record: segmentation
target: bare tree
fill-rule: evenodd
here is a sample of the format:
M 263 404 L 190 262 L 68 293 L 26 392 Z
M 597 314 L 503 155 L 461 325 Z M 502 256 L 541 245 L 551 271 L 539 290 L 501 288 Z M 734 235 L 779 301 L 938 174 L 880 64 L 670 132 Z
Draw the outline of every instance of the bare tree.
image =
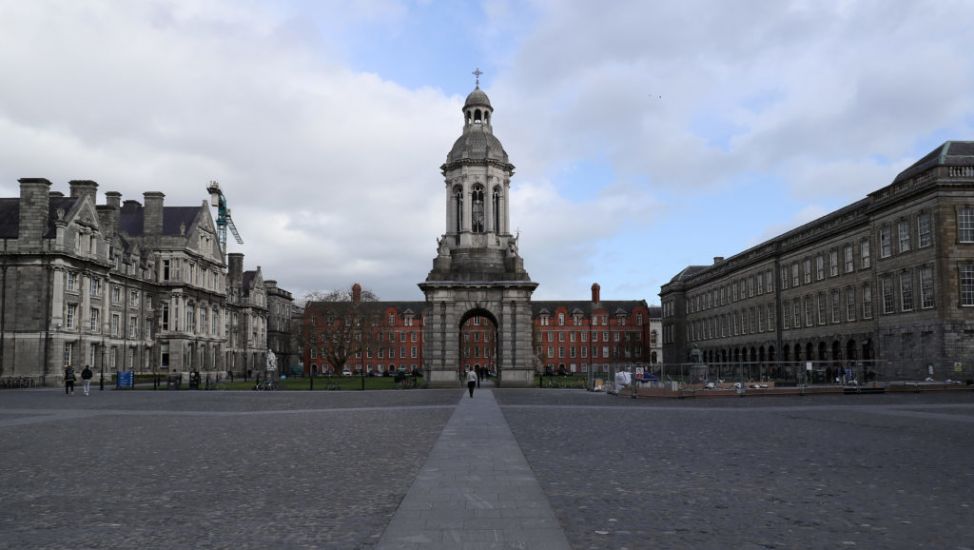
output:
M 337 373 L 341 373 L 350 358 L 372 348 L 375 332 L 374 328 L 378 323 L 381 312 L 377 304 L 378 298 L 372 291 L 361 289 L 356 285 L 349 289 L 341 289 L 324 292 L 317 291 L 308 293 L 305 297 L 305 306 L 302 331 L 305 348 L 309 350 L 316 350 L 318 356 Z

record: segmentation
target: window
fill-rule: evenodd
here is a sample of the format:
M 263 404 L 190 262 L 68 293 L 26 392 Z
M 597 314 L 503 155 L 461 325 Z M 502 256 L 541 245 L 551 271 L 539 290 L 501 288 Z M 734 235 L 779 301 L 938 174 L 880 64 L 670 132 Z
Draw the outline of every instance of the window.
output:
M 549 326 L 549 317 L 546 315 L 542 315 L 540 318 L 540 322 L 541 326 Z
M 868 238 L 865 238 L 860 241 L 861 268 L 865 269 L 871 267 L 870 248 L 870 242 Z
M 207 310 L 205 306 L 201 306 L 200 309 L 200 326 L 202 334 L 206 334 L 209 328 L 209 325 L 207 321 Z
M 918 240 L 918 248 L 924 248 L 930 246 L 932 243 L 932 238 L 931 219 L 929 213 L 920 213 L 917 218 Z
M 970 263 L 966 263 L 960 265 L 960 292 L 961 306 L 974 306 L 974 264 Z
M 805 327 L 809 327 L 813 326 L 814 322 L 814 311 L 812 302 L 812 298 L 810 296 L 806 296 L 804 299 Z
M 863 298 L 863 302 L 862 309 L 863 307 L 862 316 L 865 319 L 872 319 L 872 300 L 871 287 L 869 283 L 864 283 L 862 291 Z
M 642 326 L 643 322 L 643 317 L 641 313 L 640 313 L 636 315 L 636 322 L 637 326 Z M 576 324 L 578 324 L 577 321 Z M 577 315 L 576 318 L 578 317 Z
M 768 315 L 767 313 L 769 327 L 772 331 L 776 329 L 776 316 L 775 307 L 773 304 L 768 306 Z
M 169 318 L 170 312 L 168 303 L 163 303 L 161 307 L 161 330 L 169 330 Z
M 854 271 L 853 248 L 851 244 L 845 245 L 843 250 L 844 256 L 844 263 L 845 273 L 850 273 Z
M 846 289 L 846 299 L 847 321 L 855 321 L 856 317 L 856 304 L 855 287 L 850 287 Z
M 66 312 L 66 328 L 72 329 L 75 328 L 75 325 L 77 317 L 78 305 L 76 304 L 68 304 Z
M 395 314 L 389 314 L 388 317 L 387 321 L 389 326 L 394 326 L 395 324 Z
M 879 237 L 880 237 L 881 253 L 881 258 L 888 258 L 892 253 L 891 237 L 889 224 L 881 227 Z
M 811 283 L 811 259 L 806 258 L 803 263 L 803 279 L 805 284 Z
M 795 298 L 793 301 L 793 327 L 796 329 L 801 328 L 801 304 L 799 298 Z
M 764 313 L 764 309 L 761 307 L 757 307 L 757 318 L 758 324 L 757 328 L 758 332 L 764 332 L 765 328 L 764 320 L 765 322 Z
M 171 266 L 171 261 L 168 259 L 164 259 L 162 263 L 162 280 L 166 281 L 170 280 Z
M 912 271 L 907 271 L 900 274 L 900 283 L 901 311 L 911 311 L 914 309 L 913 296 L 913 286 Z
M 897 223 L 898 243 L 898 252 L 901 253 L 910 251 L 911 245 L 910 225 L 907 220 L 903 220 Z
M 138 316 L 132 315 L 129 319 L 129 338 L 138 338 Z
M 935 304 L 934 299 L 933 270 L 931 266 L 920 267 L 920 295 L 921 309 L 933 308 Z
M 119 335 L 120 323 L 120 315 L 116 314 L 112 314 L 111 319 L 111 335 L 116 337 Z
M 791 310 L 791 302 L 783 302 L 783 315 L 782 319 L 783 323 L 783 328 L 787 330 L 790 326 Z
M 762 272 L 757 275 L 757 294 L 760 295 L 764 293 L 764 272 Z M 721 291 L 721 298 L 723 294 Z
M 816 280 L 820 280 L 824 279 L 824 256 L 820 254 L 816 256 Z
M 603 346 L 602 351 L 602 357 L 604 358 L 608 358 L 609 356 L 609 347 L 607 346 Z
M 832 323 L 836 323 L 840 322 L 840 296 L 838 290 L 831 290 L 831 319 Z
M 93 307 L 90 308 L 89 319 L 90 324 L 89 329 L 92 331 L 97 331 L 99 326 L 100 314 L 99 309 Z
M 818 294 L 817 299 L 817 321 L 819 325 L 824 325 L 826 322 L 826 298 L 824 292 Z
M 97 278 L 93 277 L 90 280 L 90 292 L 92 297 L 97 297 L 100 293 L 101 284 L 101 280 Z
M 791 268 L 791 284 L 794 288 L 800 285 L 799 277 L 799 266 L 797 262 L 793 262 Z
M 835 248 L 829 251 L 829 268 L 830 276 L 834 277 L 838 275 L 838 252 Z
M 74 272 L 69 272 L 67 275 L 67 290 L 72 291 L 78 291 L 78 274 Z
M 558 316 L 558 325 L 560 326 L 564 326 L 565 322 L 565 314 L 563 313 L 559 313 Z
M 892 282 L 891 278 L 887 276 L 880 279 L 881 289 L 881 293 L 883 304 L 883 314 L 890 314 L 894 312 L 894 298 Z
M 560 342 L 564 342 L 565 340 L 565 333 L 563 332 L 558 332 L 558 341 Z
M 974 208 L 966 206 L 959 209 L 958 214 L 958 236 L 960 242 L 974 242 Z
M 753 297 L 755 293 L 756 285 L 755 276 L 754 278 L 753 276 L 749 278 L 749 282 L 748 295 L 749 297 Z
M 118 304 L 120 301 L 121 290 L 119 286 L 113 284 L 111 291 L 110 299 L 112 304 Z
M 774 286 L 773 275 L 771 270 L 766 271 L 767 291 L 769 292 L 773 292 L 774 290 Z

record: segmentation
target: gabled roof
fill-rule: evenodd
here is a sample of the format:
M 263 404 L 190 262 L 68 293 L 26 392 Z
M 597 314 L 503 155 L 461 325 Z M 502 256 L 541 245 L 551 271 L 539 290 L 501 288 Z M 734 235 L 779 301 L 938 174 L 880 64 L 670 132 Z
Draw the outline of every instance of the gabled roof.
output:
M 591 301 L 532 301 L 532 317 L 537 316 L 554 310 L 560 307 L 564 307 L 573 314 L 578 313 L 585 315 L 589 315 L 595 310 L 601 310 L 618 312 L 621 311 L 625 314 L 627 314 L 637 307 L 647 307 L 644 300 L 609 301 L 605 300 L 593 305 Z

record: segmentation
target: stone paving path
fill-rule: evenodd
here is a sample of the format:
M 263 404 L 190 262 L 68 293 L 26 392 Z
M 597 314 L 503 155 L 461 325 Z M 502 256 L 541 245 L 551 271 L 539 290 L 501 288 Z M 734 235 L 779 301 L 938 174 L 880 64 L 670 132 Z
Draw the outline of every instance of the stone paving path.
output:
M 566 537 L 496 402 L 492 390 L 479 389 L 472 398 L 464 396 L 433 448 L 425 464 L 400 505 L 378 544 L 378 549 L 439 549 L 462 550 L 487 549 L 561 550 L 570 548 Z

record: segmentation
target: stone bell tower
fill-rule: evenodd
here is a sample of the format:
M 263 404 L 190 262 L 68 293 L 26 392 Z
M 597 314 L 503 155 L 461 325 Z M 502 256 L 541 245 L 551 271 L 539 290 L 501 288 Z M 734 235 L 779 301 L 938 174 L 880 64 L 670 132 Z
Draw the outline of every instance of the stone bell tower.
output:
M 445 233 L 437 240 L 438 248 L 432 271 L 419 286 L 426 296 L 428 317 L 424 320 L 424 353 L 432 385 L 456 385 L 460 360 L 460 335 L 462 323 L 474 316 L 484 317 L 496 325 L 495 354 L 499 386 L 529 386 L 534 379 L 530 298 L 538 284 L 530 280 L 518 251 L 517 237 L 511 234 L 509 224 L 510 179 L 515 169 L 492 129 L 493 108 L 487 95 L 478 86 L 466 98 L 463 108 L 463 133 L 456 141 L 441 168 L 444 177 Z

